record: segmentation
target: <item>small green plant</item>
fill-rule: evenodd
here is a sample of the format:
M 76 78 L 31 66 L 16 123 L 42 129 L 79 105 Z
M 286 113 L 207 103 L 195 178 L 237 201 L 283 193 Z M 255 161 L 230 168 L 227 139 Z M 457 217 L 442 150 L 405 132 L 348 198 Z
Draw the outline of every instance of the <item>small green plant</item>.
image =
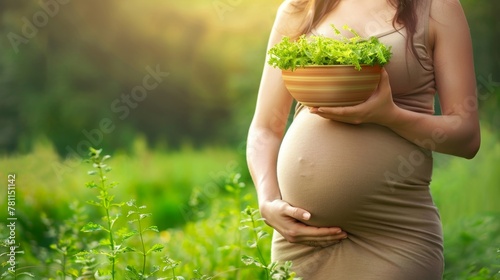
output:
M 92 246 L 88 240 L 82 236 L 80 230 L 85 224 L 88 217 L 83 206 L 82 206 L 76 201 L 69 205 L 69 212 L 71 216 L 60 224 L 56 224 L 53 220 L 49 219 L 46 213 L 42 213 L 42 221 L 48 229 L 47 237 L 54 238 L 55 242 L 49 246 L 54 251 L 54 256 L 46 260 L 47 265 L 56 265 L 57 268 L 55 268 L 57 275 L 61 279 L 67 279 L 67 277 L 77 277 L 90 267 L 95 267 L 96 263 L 92 260 L 87 260 L 82 262 L 75 257 L 77 253 Z
M 159 233 L 157 226 L 150 226 L 145 228 L 141 221 L 146 218 L 151 216 L 151 213 L 146 213 L 142 212 L 147 206 L 137 206 L 136 201 L 133 199 L 126 204 L 134 210 L 128 211 L 127 218 L 136 217 L 128 221 L 130 223 L 137 223 L 137 229 L 130 232 L 130 236 L 137 235 L 139 236 L 140 244 L 140 249 L 131 248 L 132 251 L 137 253 L 141 256 L 142 260 L 142 266 L 141 270 L 137 270 L 134 266 L 128 265 L 126 270 L 130 275 L 133 279 L 146 279 L 153 275 L 160 270 L 160 266 L 153 266 L 152 270 L 148 273 L 146 273 L 146 269 L 148 256 L 154 252 L 161 252 L 165 247 L 161 244 L 154 244 L 153 246 L 146 250 L 146 246 L 144 238 L 144 234 L 149 231 Z
M 25 267 L 21 268 L 18 268 L 13 270 L 7 268 L 4 272 L 0 274 L 0 279 L 21 279 L 21 277 L 23 277 L 22 279 L 26 279 L 26 277 L 35 279 L 35 275 L 32 273 L 24 271 L 25 270 L 29 270 L 29 267 Z M 6 252 L 0 253 L 0 257 L 8 256 L 8 252 L 10 252 L 10 246 L 12 246 L 5 241 L 0 243 L 0 248 L 5 248 Z M 4 268 L 12 265 L 9 261 L 5 261 L 5 262 L 0 263 L 0 267 Z M 16 255 L 19 254 L 24 254 L 24 251 L 16 251 Z M 0 226 L 5 226 L 2 224 L 0 224 Z
M 105 174 L 111 171 L 111 168 L 105 164 L 105 161 L 111 157 L 109 156 L 101 156 L 101 150 L 90 148 L 90 158 L 88 161 L 93 164 L 94 170 L 88 172 L 89 175 L 97 175 L 99 182 L 92 181 L 86 184 L 87 187 L 91 189 L 97 189 L 99 192 L 98 201 L 87 201 L 88 204 L 96 206 L 104 210 L 104 215 L 102 218 L 105 224 L 103 225 L 92 222 L 87 223 L 81 230 L 84 232 L 96 232 L 103 231 L 108 236 L 100 241 L 101 249 L 92 249 L 92 250 L 80 253 L 80 256 L 85 255 L 86 253 L 106 256 L 112 265 L 109 271 L 112 279 L 115 279 L 116 271 L 116 262 L 119 255 L 132 250 L 117 243 L 117 239 L 114 227 L 116 222 L 121 215 L 119 211 L 114 211 L 118 208 L 120 208 L 125 204 L 121 203 L 114 203 L 114 195 L 110 194 L 109 190 L 115 187 L 118 183 L 109 183 Z M 110 248 L 107 250 L 104 248 L 106 247 Z M 107 270 L 104 275 L 108 274 Z
M 237 222 L 241 221 L 242 217 L 242 210 L 243 201 L 249 201 L 249 196 L 242 197 L 242 190 L 245 188 L 246 184 L 240 181 L 241 177 L 241 173 L 234 173 L 229 175 L 226 181 L 225 189 L 228 193 L 232 195 L 233 206 L 228 210 L 228 214 L 232 216 L 237 217 Z M 234 265 L 237 268 L 241 261 L 241 257 L 242 247 L 241 249 L 242 238 L 241 231 L 235 231 L 234 244 L 230 248 L 236 252 L 235 256 Z M 238 279 L 240 270 L 235 270 L 235 278 Z
M 342 36 L 340 31 L 332 24 L 333 31 L 341 38 L 338 40 L 320 35 L 314 35 L 310 36 L 302 35 L 294 42 L 288 37 L 283 37 L 282 41 L 271 48 L 268 53 L 270 57 L 268 63 L 272 66 L 284 70 L 294 70 L 298 67 L 303 67 L 309 65 L 353 65 L 357 70 L 361 70 L 361 65 L 367 65 L 372 66 L 376 65 L 383 66 L 388 63 L 392 55 L 391 48 L 386 46 L 379 41 L 377 37 L 371 37 L 367 39 L 362 38 L 357 32 L 347 26 L 342 27 L 355 35 L 350 38 Z
M 99 243 L 99 248 L 81 252 L 77 256 L 82 260 L 90 260 L 92 255 L 101 255 L 107 257 L 110 262 L 110 266 L 109 270 L 105 270 L 102 275 L 111 275 L 111 279 L 115 279 L 117 271 L 117 260 L 119 256 L 125 253 L 137 253 L 142 257 L 142 262 L 139 269 L 132 265 L 126 265 L 125 272 L 128 279 L 147 279 L 160 270 L 160 266 L 153 266 L 150 272 L 146 272 L 147 258 L 152 252 L 159 252 L 165 247 L 160 244 L 155 244 L 147 250 L 144 238 L 145 232 L 149 231 L 158 232 L 157 226 L 150 226 L 145 228 L 141 221 L 152 214 L 142 212 L 147 206 L 137 206 L 135 200 L 131 200 L 126 203 L 118 203 L 114 202 L 114 196 L 108 192 L 118 184 L 116 183 L 109 183 L 105 174 L 112 170 L 105 162 L 110 156 L 101 156 L 101 150 L 90 148 L 90 161 L 95 169 L 87 173 L 98 176 L 98 182 L 92 181 L 87 183 L 87 187 L 99 190 L 98 201 L 88 201 L 89 204 L 99 207 L 105 212 L 102 218 L 104 225 L 92 222 L 87 223 L 82 229 L 83 232 L 105 232 L 105 237 Z M 131 230 L 125 227 L 119 230 L 114 229 L 118 219 L 121 217 L 121 209 L 125 204 L 132 208 L 127 214 L 128 224 L 137 224 L 137 228 Z M 135 235 L 139 237 L 140 248 L 134 248 L 124 243 Z M 102 274 L 98 270 L 98 275 Z
M 247 265 L 253 265 L 264 270 L 265 275 L 265 279 L 282 280 L 299 280 L 302 278 L 297 278 L 295 272 L 291 271 L 292 264 L 289 260 L 283 264 L 276 262 L 268 262 L 263 255 L 261 246 L 259 242 L 270 235 L 262 229 L 264 218 L 259 218 L 259 211 L 249 206 L 241 213 L 245 216 L 241 221 L 242 226 L 240 226 L 240 230 L 248 229 L 251 233 L 251 239 L 247 241 L 247 246 L 256 250 L 257 254 L 257 258 L 246 255 L 242 256 L 241 260 Z
M 163 258 L 163 263 L 165 263 L 165 265 L 162 270 L 163 271 L 170 271 L 172 276 L 169 278 L 162 278 L 165 279 L 182 280 L 186 279 L 184 277 L 176 275 L 175 269 L 182 263 L 171 258 L 167 256 Z

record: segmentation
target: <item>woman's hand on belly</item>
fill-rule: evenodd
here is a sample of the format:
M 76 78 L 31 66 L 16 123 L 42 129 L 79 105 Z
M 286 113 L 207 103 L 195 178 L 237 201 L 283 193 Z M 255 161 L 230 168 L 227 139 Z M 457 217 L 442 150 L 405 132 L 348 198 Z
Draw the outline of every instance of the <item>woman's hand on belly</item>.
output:
M 291 206 L 289 203 L 279 199 L 262 203 L 260 207 L 261 214 L 267 224 L 272 227 L 277 231 L 289 242 L 302 244 L 310 246 L 326 247 L 338 243 L 347 237 L 347 234 L 338 227 L 316 227 L 303 224 L 311 217 L 310 213 L 303 209 Z

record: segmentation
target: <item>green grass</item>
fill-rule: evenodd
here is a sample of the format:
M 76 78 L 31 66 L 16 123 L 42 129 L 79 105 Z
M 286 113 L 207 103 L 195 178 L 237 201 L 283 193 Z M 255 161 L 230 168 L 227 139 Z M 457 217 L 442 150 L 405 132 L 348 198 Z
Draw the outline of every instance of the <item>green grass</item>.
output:
M 444 225 L 450 225 L 464 218 L 471 218 L 479 213 L 500 212 L 500 204 L 498 203 L 500 198 L 500 143 L 497 136 L 493 135 L 490 128 L 483 126 L 481 147 L 479 152 L 475 158 L 471 160 L 460 159 L 438 154 L 435 157 L 437 163 L 434 172 L 433 180 L 431 187 L 436 203 L 440 209 L 441 217 Z
M 172 227 L 184 224 L 184 217 L 181 212 L 183 206 L 188 202 L 193 188 L 206 189 L 208 196 L 216 195 L 221 191 L 217 188 L 229 173 L 240 172 L 244 167 L 238 161 L 238 154 L 232 150 L 220 148 L 207 148 L 199 151 L 186 146 L 180 151 L 154 151 L 147 149 L 143 140 L 137 139 L 132 156 L 119 152 L 111 156 L 114 163 L 113 180 L 120 183 L 120 191 L 117 195 L 117 199 L 125 201 L 131 198 L 136 198 L 139 204 L 147 203 L 150 209 L 160 217 L 168 217 L 155 220 L 160 227 Z M 7 173 L 12 172 L 17 174 L 17 192 L 19 209 L 29 217 L 36 217 L 38 212 L 46 212 L 51 216 L 62 219 L 68 217 L 62 209 L 75 199 L 85 201 L 92 198 L 92 193 L 86 191 L 84 185 L 88 178 L 87 171 L 92 168 L 80 161 L 76 161 L 70 158 L 60 159 L 49 143 L 41 141 L 35 148 L 33 152 L 29 154 L 0 158 L 0 168 L 2 177 L 7 178 Z M 6 213 L 0 212 L 0 218 L 4 218 Z M 7 193 L 0 193 L 0 199 L 4 197 Z

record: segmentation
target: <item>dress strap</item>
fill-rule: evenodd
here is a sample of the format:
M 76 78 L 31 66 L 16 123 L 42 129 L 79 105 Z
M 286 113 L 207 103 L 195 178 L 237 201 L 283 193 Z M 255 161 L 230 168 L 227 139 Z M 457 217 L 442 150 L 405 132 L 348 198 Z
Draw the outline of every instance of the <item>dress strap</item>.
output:
M 430 13 L 432 2 L 432 0 L 423 0 L 419 2 L 417 9 L 418 20 L 416 28 L 416 32 L 414 36 L 414 42 L 417 43 L 423 44 L 426 48 L 430 48 L 429 41 L 429 27 Z

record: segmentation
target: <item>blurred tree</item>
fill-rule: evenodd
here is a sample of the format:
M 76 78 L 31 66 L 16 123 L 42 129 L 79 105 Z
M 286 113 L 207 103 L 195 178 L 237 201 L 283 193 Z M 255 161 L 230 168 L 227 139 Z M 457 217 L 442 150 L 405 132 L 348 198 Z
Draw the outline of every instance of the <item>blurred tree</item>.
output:
M 492 0 L 478 2 L 474 0 L 462 0 L 462 4 L 469 22 L 474 48 L 476 67 L 478 74 L 483 75 L 493 74 L 496 80 L 500 80 L 500 40 L 497 39 L 500 37 L 500 20 L 498 17 L 498 13 L 500 10 L 500 1 Z
M 105 147 L 127 147 L 132 141 L 134 131 L 146 134 L 151 142 L 165 140 L 172 146 L 177 146 L 187 139 L 194 144 L 199 145 L 216 141 L 219 131 L 228 125 L 231 113 L 226 82 L 220 61 L 210 59 L 204 51 L 206 44 L 207 24 L 203 19 L 190 17 L 168 8 L 158 11 L 158 6 L 144 5 L 137 1 L 124 3 L 120 1 L 74 1 L 63 5 L 56 1 L 47 1 L 38 5 L 20 6 L 3 4 L 2 12 L 9 24 L 2 30 L 3 34 L 17 33 L 15 47 L 9 42 L 3 42 L 3 48 L 11 51 L 2 53 L 2 85 L 3 105 L 2 131 L 0 142 L 4 150 L 15 150 L 19 141 L 26 143 L 24 150 L 40 135 L 45 135 L 54 142 L 61 154 L 77 149 L 79 144 L 93 142 Z M 105 118 L 112 121 L 110 133 L 100 129 L 100 124 Z M 145 78 L 152 75 L 159 79 L 148 81 L 149 88 L 145 89 Z M 30 29 L 34 35 L 25 42 L 26 35 L 22 32 Z M 26 129 L 17 129 L 22 123 Z
M 500 50 L 500 19 L 497 12 L 500 11 L 500 1 L 494 0 L 489 0 L 480 2 L 472 0 L 461 0 L 462 4 L 469 22 L 473 43 L 475 64 L 481 113 L 483 121 L 491 124 L 494 129 L 500 127 L 500 111 L 497 109 L 500 108 Z
M 33 15 L 38 8 L 36 4 L 30 1 L 0 1 L 0 17 L 3 21 L 0 25 L 0 47 L 2 51 L 0 55 L 0 151 L 19 149 L 19 141 L 22 135 L 32 136 L 28 132 L 33 128 L 29 122 L 31 113 L 27 115 L 24 101 L 25 93 L 29 95 L 43 92 L 46 84 L 45 71 L 46 60 L 44 54 L 45 44 L 43 31 L 39 31 L 31 22 L 32 17 L 20 15 Z

